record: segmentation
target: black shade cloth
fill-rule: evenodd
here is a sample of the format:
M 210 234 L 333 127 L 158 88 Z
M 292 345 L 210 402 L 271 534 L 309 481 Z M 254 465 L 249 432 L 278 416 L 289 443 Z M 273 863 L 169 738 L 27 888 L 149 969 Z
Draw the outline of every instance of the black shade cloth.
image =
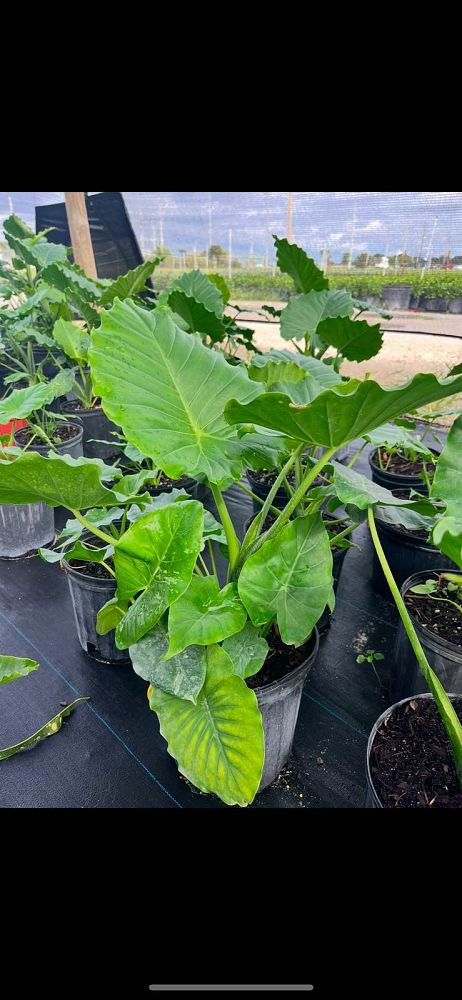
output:
M 121 192 L 103 192 L 85 197 L 91 235 L 98 277 L 114 279 L 143 263 L 143 258 L 132 226 L 127 211 Z M 35 212 L 36 224 L 36 233 L 50 226 L 57 227 L 46 236 L 50 242 L 72 246 L 65 203 L 44 206 L 36 206 Z

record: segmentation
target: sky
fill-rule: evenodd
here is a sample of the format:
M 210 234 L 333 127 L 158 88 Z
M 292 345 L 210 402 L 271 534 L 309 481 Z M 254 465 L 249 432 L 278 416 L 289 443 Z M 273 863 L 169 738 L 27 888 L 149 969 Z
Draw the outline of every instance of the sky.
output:
M 340 261 L 342 254 L 353 248 L 353 255 L 364 252 L 393 255 L 406 250 L 410 255 L 439 256 L 450 249 L 453 256 L 462 254 L 462 192 L 293 192 L 292 197 L 292 239 L 317 259 L 327 248 L 335 261 Z M 173 252 L 203 250 L 211 243 L 219 244 L 228 250 L 230 240 L 233 256 L 245 258 L 252 254 L 272 260 L 274 256 L 272 234 L 287 235 L 288 192 L 122 192 L 139 242 L 146 253 L 161 242 Z M 0 222 L 13 211 L 35 228 L 34 205 L 57 203 L 64 200 L 63 192 L 0 192 Z

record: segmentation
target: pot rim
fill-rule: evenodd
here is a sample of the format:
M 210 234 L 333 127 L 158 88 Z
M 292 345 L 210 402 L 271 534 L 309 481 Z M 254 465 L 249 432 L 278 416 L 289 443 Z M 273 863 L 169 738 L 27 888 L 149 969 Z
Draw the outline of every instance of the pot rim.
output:
M 54 446 L 58 454 L 66 447 L 73 447 L 78 444 L 79 444 L 83 436 L 83 429 L 81 425 L 69 420 L 63 422 L 63 426 L 72 426 L 78 433 L 71 439 L 58 445 L 58 444 Z M 33 444 L 26 449 L 31 452 L 49 451 L 50 450 L 48 445 L 44 443 L 40 444 Z M 18 447 L 22 447 L 20 443 L 14 439 Z M 18 428 L 18 432 L 20 430 L 26 428 Z
M 372 469 L 382 475 L 391 479 L 395 479 L 408 480 L 410 486 L 414 480 L 417 484 L 425 485 L 419 475 L 419 474 L 414 473 L 407 475 L 403 473 L 397 473 L 383 469 L 374 461 L 374 457 L 377 453 L 379 447 L 385 447 L 383 446 L 378 446 L 369 453 L 368 458 L 369 463 Z M 428 448 L 436 458 L 439 459 L 441 452 L 436 451 L 434 448 Z
M 430 629 L 424 629 L 417 623 L 412 615 L 411 616 L 413 625 L 418 635 L 421 642 L 435 652 L 439 653 L 449 659 L 462 663 L 462 647 L 434 634 Z M 445 567 L 439 569 L 423 570 L 416 572 L 406 579 L 401 586 L 400 593 L 403 598 L 412 585 L 417 582 L 428 579 L 435 575 L 452 572 Z
M 414 538 L 408 533 L 400 531 L 396 525 L 386 522 L 377 515 L 376 520 L 377 530 L 392 537 L 394 541 L 398 540 L 402 546 L 427 552 L 429 554 L 439 553 L 439 550 L 430 543 L 421 538 Z
M 397 708 L 406 703 L 418 699 L 433 699 L 433 695 L 429 692 L 425 692 L 404 698 L 385 709 L 375 722 L 369 735 L 366 751 L 366 777 L 367 787 L 374 800 L 375 804 L 380 808 L 386 808 L 381 801 L 376 791 L 371 772 L 370 765 L 370 759 L 373 743 L 378 731 L 385 719 L 391 715 Z M 462 694 L 447 693 L 450 700 L 462 700 Z

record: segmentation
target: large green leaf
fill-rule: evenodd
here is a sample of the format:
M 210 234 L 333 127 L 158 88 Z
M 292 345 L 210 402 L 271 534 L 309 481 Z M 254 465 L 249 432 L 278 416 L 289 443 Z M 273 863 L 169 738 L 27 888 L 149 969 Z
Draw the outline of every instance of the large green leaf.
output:
M 246 612 L 239 598 L 236 585 L 232 582 L 220 590 L 218 582 L 213 576 L 193 578 L 187 589 L 177 601 L 171 606 L 169 614 L 169 632 L 170 642 L 166 659 L 170 658 L 193 644 L 205 646 L 217 643 L 241 630 L 247 618 Z
M 431 496 L 441 499 L 446 503 L 446 514 L 437 524 L 433 532 L 433 543 L 462 569 L 462 416 L 459 416 L 452 425 L 442 452 L 439 458 L 430 493 Z
M 87 361 L 87 356 L 91 341 L 89 336 L 72 322 L 59 319 L 54 325 L 52 333 L 54 339 L 64 352 L 70 359 L 82 362 Z
M 129 649 L 130 656 L 135 672 L 156 687 L 169 694 L 195 703 L 204 683 L 206 675 L 206 651 L 202 646 L 192 645 L 166 662 L 164 658 L 168 648 L 168 636 L 165 624 L 160 620 L 155 628 Z
M 332 589 L 332 554 L 328 535 L 319 513 L 301 517 L 287 523 L 275 540 L 269 540 L 245 561 L 238 582 L 239 595 L 255 627 L 264 625 L 276 618 L 283 643 L 300 645 L 306 640 L 324 610 Z
M 0 423 L 7 423 L 13 419 L 24 419 L 28 417 L 34 412 L 69 391 L 74 382 L 74 377 L 71 370 L 63 371 L 48 382 L 43 382 L 21 389 L 13 390 L 9 396 L 0 401 Z
M 134 644 L 156 624 L 169 606 L 181 596 L 190 582 L 202 542 L 203 520 L 203 507 L 199 502 L 191 500 L 160 508 L 138 519 L 123 535 L 115 551 L 114 560 L 117 582 L 117 596 L 124 601 L 143 591 L 141 595 L 130 608 L 116 630 L 116 644 L 122 649 Z
M 277 263 L 280 270 L 291 276 L 299 293 L 307 293 L 313 290 L 319 291 L 329 287 L 328 280 L 315 264 L 313 259 L 309 258 L 303 249 L 285 239 L 273 235 L 277 254 Z
M 111 304 L 116 297 L 122 300 L 132 296 L 145 288 L 146 282 L 163 258 L 159 257 L 144 262 L 135 268 L 120 276 L 105 288 L 100 300 L 100 304 L 105 307 Z
M 171 290 L 178 290 L 197 302 L 202 304 L 219 318 L 223 316 L 224 303 L 222 294 L 215 281 L 210 280 L 205 274 L 198 270 L 194 270 L 185 273 L 179 278 L 175 280 L 174 284 L 171 286 Z
M 5 655 L 0 655 L 0 685 L 8 683 L 25 676 L 38 669 L 39 663 L 31 659 Z
M 342 317 L 351 316 L 355 308 L 350 293 L 340 290 L 326 291 L 313 291 L 295 298 L 291 299 L 281 314 L 280 327 L 281 336 L 287 340 L 299 340 L 304 338 L 306 334 L 313 335 L 316 331 L 319 323 L 329 317 Z
M 196 704 L 175 697 L 151 686 L 149 690 L 150 707 L 158 714 L 161 733 L 168 742 L 168 751 L 177 761 L 180 772 L 202 791 L 216 794 L 227 804 L 244 806 L 252 802 L 260 784 L 264 760 L 264 736 L 261 716 L 255 693 L 247 687 L 245 680 L 233 674 L 231 660 L 220 646 L 207 647 L 207 670 L 205 683 L 197 698 Z
M 325 344 L 335 347 L 338 353 L 349 360 L 358 362 L 372 358 L 379 352 L 382 346 L 383 334 L 379 324 L 371 325 L 365 320 L 353 320 L 346 316 L 324 319 L 317 327 L 317 334 Z
M 25 452 L 13 461 L 0 461 L 0 503 L 25 504 L 43 501 L 52 507 L 63 506 L 71 510 L 81 510 L 96 506 L 110 506 L 117 502 L 117 494 L 104 487 L 101 482 L 101 468 L 98 461 L 84 458 L 73 459 L 69 456 L 60 456 L 46 458 L 36 453 Z
M 243 368 L 229 366 L 220 352 L 209 350 L 196 338 L 179 329 L 167 308 L 146 311 L 128 301 L 122 303 L 117 300 L 112 310 L 102 313 L 102 326 L 93 333 L 93 345 L 89 353 L 95 392 L 102 398 L 103 407 L 109 418 L 121 425 L 128 440 L 148 456 L 170 477 L 177 478 L 186 473 L 202 482 L 205 478 L 223 488 L 241 476 L 242 462 L 236 431 L 227 426 L 223 413 L 225 403 L 234 396 L 245 402 L 259 394 L 261 386 L 251 382 Z
M 257 356 L 260 363 L 256 364 L 252 363 L 248 369 L 249 378 L 254 381 L 261 382 L 265 384 L 268 389 L 277 383 L 297 383 L 301 382 L 306 378 L 306 374 L 304 370 L 292 360 L 289 361 L 277 360 L 264 355 Z
M 281 432 L 296 440 L 322 445 L 328 448 L 338 447 L 366 434 L 387 421 L 413 409 L 462 391 L 462 376 L 439 380 L 432 374 L 419 374 L 403 385 L 385 389 L 372 380 L 361 381 L 351 380 L 324 391 L 308 405 L 294 404 L 287 395 L 276 393 L 264 393 L 257 399 L 246 405 L 233 400 L 225 406 L 225 417 L 231 423 L 255 423 Z
M 46 239 L 38 242 L 31 238 L 20 238 L 10 233 L 6 233 L 6 238 L 9 245 L 17 257 L 27 265 L 45 269 L 49 265 L 59 262 L 63 262 L 67 261 L 67 248 L 62 245 L 49 243 Z
M 103 293 L 104 286 L 97 281 L 87 277 L 82 269 L 77 264 L 63 263 L 53 263 L 46 267 L 43 272 L 43 277 L 46 282 L 71 296 L 76 292 L 80 296 L 91 302 L 98 302 Z
M 250 622 L 246 622 L 244 628 L 238 633 L 226 639 L 222 647 L 230 657 L 233 663 L 234 673 L 244 678 L 252 676 L 258 672 L 264 664 L 269 648 L 266 639 L 260 637 L 257 630 Z
M 21 238 L 33 238 L 35 235 L 32 229 L 21 219 L 13 213 L 3 221 L 3 228 L 5 233 Z

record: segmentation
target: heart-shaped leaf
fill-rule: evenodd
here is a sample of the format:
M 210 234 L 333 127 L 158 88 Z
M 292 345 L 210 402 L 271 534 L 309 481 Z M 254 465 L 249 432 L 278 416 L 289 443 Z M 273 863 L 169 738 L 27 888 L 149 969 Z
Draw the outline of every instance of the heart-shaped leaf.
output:
M 205 347 L 200 340 L 179 329 L 166 308 L 147 311 L 129 301 L 122 303 L 117 300 L 112 310 L 102 313 L 101 327 L 93 333 L 93 345 L 89 353 L 95 392 L 102 398 L 103 407 L 109 418 L 121 425 L 128 440 L 154 461 L 170 478 L 178 478 L 185 473 L 201 481 L 207 479 L 223 488 L 242 475 L 242 463 L 236 432 L 227 426 L 223 413 L 225 402 L 234 397 L 246 402 L 260 393 L 262 387 L 250 381 L 243 367 L 231 367 L 221 354 Z
M 150 707 L 158 714 L 161 734 L 168 742 L 168 751 L 177 761 L 180 772 L 202 791 L 216 794 L 227 804 L 244 806 L 252 802 L 260 784 L 264 760 L 264 738 L 262 721 L 255 693 L 248 688 L 244 680 L 232 673 L 232 662 L 220 646 L 206 648 L 207 664 L 206 680 L 195 705 L 189 701 L 177 698 L 151 686 L 149 690 Z
M 325 344 L 335 347 L 338 353 L 349 360 L 358 362 L 372 358 L 379 352 L 382 346 L 383 334 L 379 324 L 371 325 L 365 320 L 353 320 L 346 316 L 324 319 L 317 327 L 317 334 Z
M 166 660 L 193 644 L 204 646 L 216 643 L 241 630 L 247 618 L 246 612 L 239 598 L 236 585 L 232 582 L 220 590 L 218 582 L 213 576 L 208 577 L 193 578 L 188 588 L 170 608 L 169 617 L 169 631 L 170 643 Z
M 300 645 L 307 639 L 326 606 L 332 587 L 332 554 L 328 535 L 320 514 L 316 514 L 297 518 L 287 523 L 276 538 L 263 543 L 261 547 L 245 561 L 238 580 L 239 595 L 254 625 L 259 626 L 267 624 L 276 618 L 283 643 Z

